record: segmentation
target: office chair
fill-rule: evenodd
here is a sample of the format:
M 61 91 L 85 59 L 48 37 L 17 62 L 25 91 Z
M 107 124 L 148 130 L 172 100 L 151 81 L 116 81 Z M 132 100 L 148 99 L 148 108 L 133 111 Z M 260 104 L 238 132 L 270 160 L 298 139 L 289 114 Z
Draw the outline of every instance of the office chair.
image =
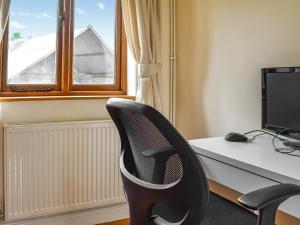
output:
M 231 202 L 209 191 L 206 175 L 200 162 L 187 142 L 163 115 L 150 106 L 127 100 L 114 98 L 109 100 L 107 104 L 108 111 L 118 129 L 121 140 L 120 168 L 124 187 L 129 206 L 131 225 L 256 225 L 274 225 L 276 210 L 281 203 L 293 195 L 300 194 L 300 187 L 292 184 L 282 184 L 254 191 L 239 198 L 239 204 L 250 209 L 259 211 L 259 216 L 238 205 Z

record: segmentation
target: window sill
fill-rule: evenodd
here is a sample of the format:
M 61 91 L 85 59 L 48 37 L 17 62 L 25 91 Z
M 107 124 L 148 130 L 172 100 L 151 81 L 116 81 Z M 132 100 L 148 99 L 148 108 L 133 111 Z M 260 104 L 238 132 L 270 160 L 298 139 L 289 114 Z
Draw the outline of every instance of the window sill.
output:
M 117 98 L 121 98 L 135 100 L 135 96 L 121 95 L 93 95 L 89 96 L 41 96 L 15 97 L 0 97 L 0 102 L 5 102 L 24 101 L 35 101 L 62 100 L 89 100 L 102 99 Z

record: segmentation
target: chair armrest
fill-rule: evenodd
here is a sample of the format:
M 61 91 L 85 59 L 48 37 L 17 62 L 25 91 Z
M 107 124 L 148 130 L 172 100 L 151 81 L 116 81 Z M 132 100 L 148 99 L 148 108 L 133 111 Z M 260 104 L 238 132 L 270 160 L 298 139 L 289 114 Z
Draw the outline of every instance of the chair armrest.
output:
M 150 149 L 150 150 L 143 151 L 142 154 L 144 156 L 148 158 L 160 158 L 162 157 L 167 159 L 171 156 L 175 154 L 177 154 L 173 151 L 169 151 L 169 149 L 165 149 L 159 150 L 155 149 L 155 150 Z
M 242 196 L 238 199 L 238 202 L 242 205 L 250 209 L 255 210 L 260 210 L 267 207 L 272 206 L 276 207 L 276 209 L 283 202 L 289 198 L 296 195 L 300 195 L 300 186 L 293 184 L 279 184 L 254 191 Z
M 166 168 L 167 162 L 171 156 L 175 155 L 177 153 L 169 148 L 161 148 L 159 149 L 151 149 L 143 151 L 142 154 L 145 157 L 149 158 L 153 158 L 155 161 L 154 169 L 152 177 L 152 183 L 163 183 L 164 181 L 164 173 L 161 172 L 166 170 Z

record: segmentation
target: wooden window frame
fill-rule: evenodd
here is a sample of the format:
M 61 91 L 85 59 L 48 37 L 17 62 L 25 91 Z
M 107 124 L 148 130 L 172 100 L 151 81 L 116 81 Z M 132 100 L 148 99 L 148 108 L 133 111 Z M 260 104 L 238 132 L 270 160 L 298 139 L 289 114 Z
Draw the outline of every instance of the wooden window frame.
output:
M 74 28 L 74 8 L 75 0 L 60 0 L 58 3 L 58 15 L 57 19 L 60 20 L 63 18 L 62 22 L 58 21 L 57 30 L 56 57 L 57 61 L 56 66 L 56 84 L 42 85 L 38 84 L 26 85 L 8 85 L 6 81 L 7 73 L 8 45 L 9 31 L 7 26 L 4 33 L 3 39 L 0 46 L 0 69 L 2 76 L 0 80 L 1 91 L 0 96 L 2 100 L 2 97 L 49 97 L 58 96 L 60 100 L 61 96 L 70 97 L 74 96 L 77 100 L 79 95 L 84 97 L 89 96 L 103 96 L 125 96 L 127 93 L 127 43 L 122 19 L 121 0 L 116 0 L 115 46 L 115 83 L 112 85 L 95 85 L 73 84 L 73 50 Z M 12 90 L 15 87 L 19 91 Z

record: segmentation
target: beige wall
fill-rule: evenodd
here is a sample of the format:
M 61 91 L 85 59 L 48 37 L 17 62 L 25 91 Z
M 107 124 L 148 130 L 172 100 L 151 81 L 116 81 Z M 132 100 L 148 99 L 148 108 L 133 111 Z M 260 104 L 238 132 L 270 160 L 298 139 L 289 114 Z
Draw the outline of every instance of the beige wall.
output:
M 89 120 L 108 119 L 109 117 L 105 107 L 106 100 L 66 100 L 68 101 L 61 100 L 57 101 L 53 100 L 52 101 L 18 102 L 6 102 L 2 103 L 2 115 L 4 123 L 29 123 L 71 121 Z
M 260 127 L 260 110 L 260 68 L 275 66 L 300 66 L 300 0 L 177 0 L 177 126 L 187 138 L 192 138 L 222 135 L 230 131 L 236 131 L 241 132 Z

